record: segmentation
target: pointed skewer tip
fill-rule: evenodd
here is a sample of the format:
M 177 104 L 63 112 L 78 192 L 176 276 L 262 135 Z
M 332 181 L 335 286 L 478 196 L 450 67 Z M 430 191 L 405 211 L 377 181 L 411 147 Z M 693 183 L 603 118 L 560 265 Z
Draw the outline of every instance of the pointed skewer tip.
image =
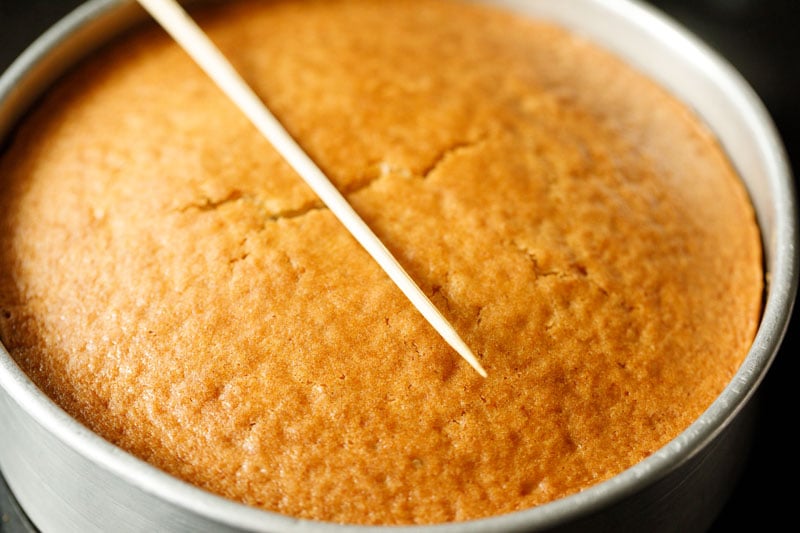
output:
M 481 377 L 486 378 L 488 377 L 488 374 L 472 351 L 464 343 L 458 351 L 459 353 Z

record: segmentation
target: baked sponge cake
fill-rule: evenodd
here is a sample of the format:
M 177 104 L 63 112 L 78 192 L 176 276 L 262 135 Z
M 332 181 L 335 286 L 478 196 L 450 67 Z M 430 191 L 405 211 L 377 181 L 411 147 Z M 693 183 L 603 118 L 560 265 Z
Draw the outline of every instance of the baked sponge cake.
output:
M 448 347 L 275 151 L 161 30 L 145 26 L 94 56 L 51 91 L 20 128 L 0 157 L 0 333 L 4 347 L 45 393 L 94 432 L 163 470 L 226 498 L 296 517 L 357 524 L 424 524 L 471 519 L 529 508 L 587 488 L 632 466 L 672 439 L 705 410 L 731 379 L 750 347 L 760 316 L 763 277 L 759 234 L 747 193 L 715 139 L 686 107 L 615 57 L 565 30 L 478 4 L 434 0 L 231 1 L 196 12 L 198 20 L 289 130 L 344 194 L 478 355 L 490 377 L 482 379 Z

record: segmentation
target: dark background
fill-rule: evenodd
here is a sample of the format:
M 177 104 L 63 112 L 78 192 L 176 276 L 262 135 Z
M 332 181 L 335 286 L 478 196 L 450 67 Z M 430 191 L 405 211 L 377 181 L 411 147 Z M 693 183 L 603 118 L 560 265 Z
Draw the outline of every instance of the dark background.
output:
M 730 61 L 750 83 L 765 103 L 783 139 L 792 167 L 800 170 L 800 0 L 649 0 L 651 4 L 672 16 L 698 35 Z M 789 434 L 798 420 L 796 385 L 790 382 L 797 379 L 798 312 L 795 314 L 782 348 L 761 387 L 759 397 L 759 415 L 755 443 L 745 471 L 730 500 L 710 531 L 717 533 L 753 527 L 760 531 L 790 530 L 796 527 L 797 461 L 798 449 Z M 0 0 L 0 71 L 5 70 L 21 51 L 46 29 L 81 2 L 75 0 Z M 19 531 L 19 522 L 0 521 L 0 531 Z

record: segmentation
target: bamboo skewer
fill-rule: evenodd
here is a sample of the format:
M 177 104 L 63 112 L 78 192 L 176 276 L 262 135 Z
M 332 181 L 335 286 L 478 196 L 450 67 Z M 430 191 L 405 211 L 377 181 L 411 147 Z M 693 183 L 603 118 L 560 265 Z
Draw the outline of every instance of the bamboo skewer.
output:
M 175 0 L 137 0 L 237 106 L 305 181 L 352 235 L 364 248 L 447 343 L 483 377 L 488 375 L 473 353 L 451 325 L 346 200 L 277 120 L 209 38 Z

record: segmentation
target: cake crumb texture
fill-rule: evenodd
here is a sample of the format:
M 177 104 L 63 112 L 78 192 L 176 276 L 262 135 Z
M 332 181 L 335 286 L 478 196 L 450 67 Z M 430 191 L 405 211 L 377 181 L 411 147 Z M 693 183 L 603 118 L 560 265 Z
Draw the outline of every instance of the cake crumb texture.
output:
M 671 440 L 705 410 L 734 375 L 750 347 L 760 316 L 762 273 L 759 233 L 746 192 L 714 138 L 682 104 L 605 51 L 557 27 L 474 4 L 429 0 L 232 1 L 197 12 L 198 21 L 465 339 L 490 374 L 483 380 L 447 346 L 287 164 L 162 31 L 147 25 L 91 58 L 49 93 L 0 154 L 0 338 L 12 356 L 41 389 L 92 431 L 167 472 L 232 500 L 297 517 L 358 524 L 423 524 L 472 519 L 524 509 L 583 490 L 635 464 Z

